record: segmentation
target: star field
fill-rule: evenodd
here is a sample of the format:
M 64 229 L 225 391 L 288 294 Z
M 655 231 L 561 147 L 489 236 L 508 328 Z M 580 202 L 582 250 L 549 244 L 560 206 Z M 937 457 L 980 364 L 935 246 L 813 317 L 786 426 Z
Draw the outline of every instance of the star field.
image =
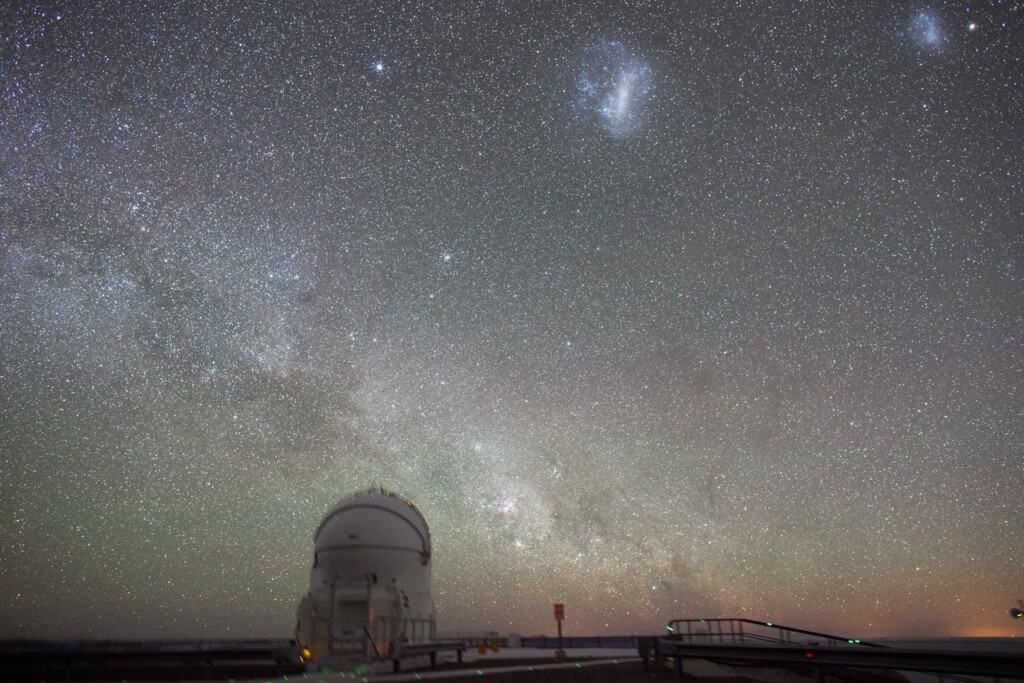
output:
M 859 636 L 1021 634 L 1004 612 L 1021 596 L 1024 525 L 1024 137 L 1024 3 L 695 3 L 182 3 L 142 2 L 8 3 L 0 9 L 0 636 L 288 637 L 312 559 L 312 534 L 325 510 L 343 496 L 377 483 L 413 499 L 432 527 L 439 629 L 551 632 L 550 602 L 566 602 L 568 634 L 656 632 L 672 617 L 743 616 Z

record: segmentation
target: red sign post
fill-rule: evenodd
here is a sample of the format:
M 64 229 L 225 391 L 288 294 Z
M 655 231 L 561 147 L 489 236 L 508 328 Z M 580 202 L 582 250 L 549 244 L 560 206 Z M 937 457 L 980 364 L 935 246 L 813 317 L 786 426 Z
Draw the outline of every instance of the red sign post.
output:
M 566 654 L 562 646 L 562 622 L 564 619 L 564 604 L 560 603 L 554 603 L 554 616 L 557 622 L 558 630 L 558 640 L 559 638 L 558 648 L 555 653 L 555 658 L 559 660 L 563 660 L 566 658 Z

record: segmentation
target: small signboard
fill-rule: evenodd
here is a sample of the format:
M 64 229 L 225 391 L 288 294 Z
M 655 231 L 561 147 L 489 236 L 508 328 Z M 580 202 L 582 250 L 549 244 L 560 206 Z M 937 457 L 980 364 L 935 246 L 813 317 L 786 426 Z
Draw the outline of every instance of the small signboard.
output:
M 554 616 L 557 621 L 561 621 L 564 620 L 564 604 L 560 603 L 554 603 Z

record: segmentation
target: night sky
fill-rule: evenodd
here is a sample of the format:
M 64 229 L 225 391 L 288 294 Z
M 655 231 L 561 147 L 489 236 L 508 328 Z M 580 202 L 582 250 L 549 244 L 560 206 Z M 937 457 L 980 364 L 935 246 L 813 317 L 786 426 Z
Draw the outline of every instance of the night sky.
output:
M 551 602 L 566 602 L 566 633 L 659 632 L 670 617 L 743 616 L 847 634 L 1024 635 L 1007 613 L 1024 591 L 1024 2 L 678 2 L 226 3 L 154 2 L 0 3 L 0 637 L 288 637 L 312 561 L 312 535 L 325 509 L 350 492 L 381 484 L 414 500 L 432 526 L 439 629 L 552 633 Z

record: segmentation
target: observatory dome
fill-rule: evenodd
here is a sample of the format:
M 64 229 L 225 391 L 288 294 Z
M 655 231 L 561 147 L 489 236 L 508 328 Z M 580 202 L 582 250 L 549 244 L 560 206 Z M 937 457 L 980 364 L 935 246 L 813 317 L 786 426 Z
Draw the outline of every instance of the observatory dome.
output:
M 423 516 L 410 500 L 380 487 L 349 495 L 327 511 L 314 534 L 314 552 L 309 591 L 300 602 L 297 615 L 296 638 L 303 645 L 306 659 L 321 661 L 372 655 L 382 656 L 405 644 L 428 641 L 435 636 L 435 609 L 431 594 L 431 568 L 432 552 L 429 528 Z
M 428 578 L 431 555 L 431 545 L 429 529 L 425 519 L 412 502 L 393 492 L 383 489 L 373 489 L 346 497 L 327 512 L 314 535 L 315 553 L 314 571 L 319 568 L 322 578 L 357 579 L 376 575 L 379 581 L 410 573 L 419 573 L 426 567 Z

